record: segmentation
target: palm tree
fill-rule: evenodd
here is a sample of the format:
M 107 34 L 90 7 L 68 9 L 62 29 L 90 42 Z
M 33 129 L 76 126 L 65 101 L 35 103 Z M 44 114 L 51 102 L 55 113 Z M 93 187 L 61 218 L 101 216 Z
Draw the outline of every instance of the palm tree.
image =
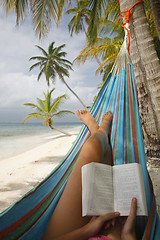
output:
M 38 67 L 40 68 L 40 72 L 37 80 L 39 81 L 40 77 L 41 79 L 42 74 L 45 74 L 46 80 L 49 87 L 51 79 L 54 84 L 56 75 L 57 74 L 60 79 L 67 87 L 76 97 L 81 103 L 84 107 L 85 108 L 86 108 L 85 104 L 82 101 L 78 96 L 69 86 L 64 79 L 64 76 L 69 77 L 69 73 L 68 69 L 72 70 L 72 63 L 65 58 L 66 54 L 66 52 L 62 51 L 62 48 L 65 47 L 65 44 L 59 46 L 54 48 L 54 43 L 53 41 L 50 45 L 49 43 L 48 52 L 46 52 L 42 47 L 38 46 L 35 46 L 42 52 L 43 56 L 35 56 L 30 58 L 30 60 L 38 60 L 38 62 L 37 62 L 30 67 L 30 71 L 36 67 Z
M 55 122 L 51 119 L 54 117 L 60 117 L 65 115 L 66 114 L 75 114 L 71 111 L 65 110 L 61 111 L 57 111 L 59 110 L 59 108 L 63 102 L 63 100 L 67 98 L 66 94 L 62 95 L 58 97 L 54 100 L 52 102 L 51 96 L 54 90 L 55 90 L 54 88 L 50 91 L 48 90 L 46 95 L 43 91 L 43 93 L 45 98 L 44 100 L 39 98 L 37 98 L 37 100 L 38 104 L 30 103 L 26 103 L 23 105 L 28 106 L 33 108 L 37 110 L 33 113 L 31 113 L 23 120 L 23 124 L 30 118 L 36 118 L 44 120 L 43 124 L 45 124 L 49 126 L 50 128 L 60 132 L 66 135 L 72 135 L 52 126 L 54 123 Z
M 70 9 L 65 12 L 68 14 L 75 14 L 70 21 L 68 25 L 71 35 L 71 37 L 74 31 L 77 34 L 83 30 L 87 38 L 87 33 L 83 21 L 84 21 L 86 22 L 84 23 L 88 25 L 90 21 L 90 10 L 86 7 L 88 7 L 88 1 L 84 0 L 79 0 L 81 1 L 76 0 L 76 5 L 75 7 Z
M 131 27 L 131 51 L 130 53 L 134 68 L 136 82 L 139 95 L 140 113 L 143 131 L 145 139 L 145 145 L 149 155 L 150 153 L 150 145 L 152 145 L 151 150 L 151 155 L 159 155 L 160 134 L 160 103 L 159 99 L 160 85 L 160 64 L 159 59 L 156 52 L 147 21 L 145 13 L 143 4 L 141 3 L 134 7 L 133 12 L 132 18 L 130 19 Z M 88 32 L 90 37 L 92 46 L 97 43 L 99 30 L 99 26 L 101 21 L 101 15 L 105 14 L 105 7 L 108 0 L 90 0 L 91 19 L 89 28 Z M 131 2 L 126 0 L 120 0 L 120 5 L 121 11 L 128 10 L 131 6 Z M 137 2 L 136 0 L 132 1 L 132 5 Z M 110 2 L 114 2 L 116 3 L 119 2 L 114 0 Z
M 160 132 L 160 94 L 160 62 L 155 49 L 153 40 L 151 36 L 149 26 L 145 15 L 144 6 L 142 2 L 134 7 L 132 17 L 130 20 L 131 38 L 131 49 L 130 53 L 133 64 L 136 82 L 138 91 L 139 99 L 139 106 L 144 137 L 145 137 L 145 142 L 146 150 L 149 155 L 151 150 L 151 155 L 159 156 Z M 131 7 L 130 1 L 124 0 L 120 0 L 121 12 Z M 132 5 L 137 2 L 136 0 L 132 1 Z

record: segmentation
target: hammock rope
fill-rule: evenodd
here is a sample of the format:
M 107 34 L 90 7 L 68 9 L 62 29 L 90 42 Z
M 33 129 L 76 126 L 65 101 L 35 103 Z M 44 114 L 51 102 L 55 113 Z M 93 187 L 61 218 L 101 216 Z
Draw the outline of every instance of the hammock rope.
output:
M 118 24 L 119 20 L 124 17 L 125 19 L 125 21 L 121 26 L 127 31 L 128 35 L 128 54 L 130 51 L 130 32 L 128 28 L 129 27 L 124 26 L 127 24 L 129 24 L 129 18 L 130 18 L 132 14 L 131 10 L 138 4 L 140 3 L 144 3 L 144 1 L 139 1 L 136 3 L 130 8 L 124 11 L 121 11 L 120 14 L 124 14 L 123 13 L 126 15 L 121 15 L 117 21 L 116 24 Z M 118 2 L 119 4 L 119 1 Z

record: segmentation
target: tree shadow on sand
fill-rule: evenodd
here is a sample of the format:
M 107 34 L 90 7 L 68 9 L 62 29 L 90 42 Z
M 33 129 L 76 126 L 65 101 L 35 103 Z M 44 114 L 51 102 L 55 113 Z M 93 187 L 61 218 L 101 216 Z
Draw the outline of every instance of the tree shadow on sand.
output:
M 64 156 L 47 156 L 49 157 L 44 157 L 31 163 L 32 164 L 36 164 L 34 163 L 38 164 L 49 163 L 56 165 L 54 164 L 58 164 L 62 159 L 63 161 Z

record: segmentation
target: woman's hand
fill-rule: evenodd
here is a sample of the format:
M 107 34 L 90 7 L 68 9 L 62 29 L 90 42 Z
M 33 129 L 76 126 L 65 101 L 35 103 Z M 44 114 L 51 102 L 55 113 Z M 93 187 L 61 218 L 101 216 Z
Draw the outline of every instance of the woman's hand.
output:
M 114 224 L 114 223 L 116 219 L 116 218 L 120 216 L 120 213 L 118 212 L 113 212 L 111 213 L 105 214 L 98 217 L 92 217 L 92 218 L 88 224 L 87 224 L 83 227 L 83 231 L 84 231 L 87 237 L 87 238 L 95 236 L 99 233 L 102 228 L 106 225 L 106 229 L 107 228 L 111 226 L 113 222 L 113 226 Z M 108 227 L 107 226 L 108 223 Z
M 122 228 L 121 237 L 122 240 L 136 240 L 135 226 L 136 222 L 136 218 L 137 204 L 137 199 L 135 198 L 133 198 L 131 203 L 131 207 L 129 216 L 126 219 L 125 223 L 121 223 L 123 224 L 124 224 Z M 121 218 L 121 222 L 123 221 L 123 218 Z
M 121 214 L 118 212 L 112 212 L 114 213 L 110 213 L 103 215 L 102 215 L 98 217 L 93 217 L 89 223 L 82 227 L 69 233 L 68 233 L 57 238 L 54 240 L 86 240 L 89 238 L 97 235 L 105 224 L 108 223 L 111 225 L 110 223 L 113 221 L 114 223 L 115 219 Z

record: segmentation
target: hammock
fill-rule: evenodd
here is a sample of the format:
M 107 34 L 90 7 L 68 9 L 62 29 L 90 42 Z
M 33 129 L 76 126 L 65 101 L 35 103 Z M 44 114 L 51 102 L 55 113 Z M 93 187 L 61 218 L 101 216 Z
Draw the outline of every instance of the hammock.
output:
M 139 232 L 143 235 L 142 239 L 151 240 L 156 240 L 160 239 L 160 223 L 156 208 L 155 198 L 153 192 L 151 181 L 147 171 L 142 133 L 139 115 L 136 88 L 134 78 L 133 67 L 126 49 L 126 40 L 124 43 L 118 56 L 112 71 L 108 76 L 106 80 L 98 94 L 96 99 L 91 109 L 91 113 L 96 120 L 100 125 L 103 114 L 109 110 L 113 113 L 113 118 L 111 132 L 111 142 L 113 154 L 113 160 L 114 164 L 140 163 L 142 167 L 147 201 L 147 205 L 149 216 L 147 217 L 139 217 L 138 220 Z M 7 239 L 39 240 L 43 235 L 59 199 L 64 189 L 72 169 L 77 159 L 83 145 L 89 137 L 90 135 L 88 128 L 84 125 L 83 125 L 73 145 L 67 154 L 57 167 L 42 182 L 6 210 L 0 214 L 0 239 L 6 240 Z

